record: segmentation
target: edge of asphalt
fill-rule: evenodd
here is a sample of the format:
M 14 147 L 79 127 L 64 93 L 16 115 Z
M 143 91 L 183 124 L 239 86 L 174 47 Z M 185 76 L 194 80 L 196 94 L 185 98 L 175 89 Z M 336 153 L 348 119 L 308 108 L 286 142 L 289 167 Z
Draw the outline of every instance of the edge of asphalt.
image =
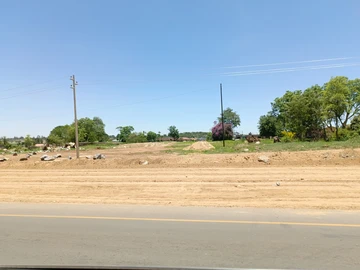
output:
M 39 218 L 88 219 L 98 219 L 124 221 L 142 221 L 147 222 L 151 221 L 162 222 L 186 222 L 209 223 L 224 223 L 247 224 L 272 225 L 296 225 L 319 226 L 346 227 L 355 227 L 360 228 L 360 211 L 317 210 L 305 209 L 301 210 L 287 209 L 257 208 L 235 208 L 213 207 L 196 207 L 136 205 L 69 204 L 45 204 L 23 203 L 0 203 L 0 218 L 11 217 Z

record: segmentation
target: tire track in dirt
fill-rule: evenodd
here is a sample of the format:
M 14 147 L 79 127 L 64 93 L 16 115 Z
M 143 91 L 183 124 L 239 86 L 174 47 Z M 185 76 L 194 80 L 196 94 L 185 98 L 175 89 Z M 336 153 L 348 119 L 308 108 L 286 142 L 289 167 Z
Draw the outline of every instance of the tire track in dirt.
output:
M 1 188 L 0 193 L 1 202 L 73 203 L 149 204 L 164 205 L 182 205 L 256 207 L 280 207 L 330 209 L 360 209 L 360 167 L 350 167 L 335 168 L 327 167 L 274 167 L 252 168 L 198 168 L 194 169 L 137 167 L 129 169 L 77 170 L 2 170 L 0 177 Z

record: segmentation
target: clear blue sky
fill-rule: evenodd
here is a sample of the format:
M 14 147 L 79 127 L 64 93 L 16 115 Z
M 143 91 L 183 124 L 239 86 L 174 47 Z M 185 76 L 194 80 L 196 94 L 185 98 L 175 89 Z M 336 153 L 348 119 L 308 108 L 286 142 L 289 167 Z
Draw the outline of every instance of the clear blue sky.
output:
M 141 1 L 31 1 L 3 0 L 0 9 L 0 68 L 1 136 L 40 135 L 47 136 L 52 127 L 73 122 L 73 107 L 69 76 L 75 74 L 78 81 L 78 118 L 98 116 L 104 119 L 108 134 L 116 134 L 116 126 L 133 125 L 137 131 L 160 131 L 164 133 L 170 125 L 176 125 L 180 131 L 208 131 L 220 112 L 219 93 L 219 83 L 223 82 L 224 96 L 224 106 L 232 108 L 241 115 L 241 126 L 238 131 L 257 132 L 258 117 L 270 111 L 270 102 L 288 90 L 304 89 L 314 84 L 324 84 L 331 76 L 342 75 L 352 78 L 359 77 L 360 66 L 348 66 L 360 62 L 358 29 L 360 25 L 360 0 L 338 1 L 327 0 L 289 1 L 244 0 L 228 1 L 223 0 Z M 227 76 L 223 73 L 316 66 L 340 65 L 347 63 L 343 68 L 307 69 L 288 72 L 257 74 L 241 76 Z M 342 60 L 253 67 L 248 66 L 283 62 L 293 62 L 342 57 L 354 57 Z M 223 68 L 233 66 L 247 66 L 242 68 Z

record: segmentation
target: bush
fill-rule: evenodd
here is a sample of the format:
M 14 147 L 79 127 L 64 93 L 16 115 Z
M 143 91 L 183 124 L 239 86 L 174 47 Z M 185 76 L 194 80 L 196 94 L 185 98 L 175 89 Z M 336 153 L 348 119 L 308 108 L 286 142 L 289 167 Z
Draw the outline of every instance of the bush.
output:
M 56 145 L 57 146 L 64 145 L 65 141 L 57 135 L 54 135 L 52 134 L 48 136 L 47 141 L 50 144 Z
M 294 132 L 286 131 L 282 131 L 281 134 L 282 134 L 282 138 L 281 138 L 283 142 L 292 142 L 294 139 L 296 135 Z
M 223 140 L 223 136 L 222 123 L 219 123 L 213 127 L 212 130 L 212 137 L 213 141 L 216 141 Z M 233 136 L 232 124 L 225 123 L 224 125 L 225 135 L 225 140 L 230 140 L 234 137 Z
M 30 149 L 35 145 L 35 141 L 29 136 L 31 135 L 27 135 L 24 140 L 24 146 L 29 149 Z
M 157 137 L 157 134 L 155 132 L 149 131 L 147 134 L 147 141 L 150 142 L 155 142 Z
M 9 142 L 5 136 L 1 138 L 0 145 L 2 148 L 10 149 L 12 146 L 11 142 L 10 144 Z
M 140 143 L 147 142 L 147 138 L 144 133 L 134 133 L 130 134 L 126 141 L 128 143 Z
M 339 136 L 338 140 L 341 141 L 345 141 L 359 136 L 359 132 L 354 130 L 344 129 L 345 128 L 340 128 L 338 131 L 338 136 Z M 330 140 L 336 140 L 336 136 L 335 132 L 331 134 Z

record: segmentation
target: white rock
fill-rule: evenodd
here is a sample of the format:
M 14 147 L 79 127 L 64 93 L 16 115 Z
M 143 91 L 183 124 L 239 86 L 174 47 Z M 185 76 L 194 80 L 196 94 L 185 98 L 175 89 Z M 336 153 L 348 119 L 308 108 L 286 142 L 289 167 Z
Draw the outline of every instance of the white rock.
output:
M 259 156 L 258 159 L 259 163 L 260 162 L 268 163 L 270 161 L 269 158 L 270 157 L 264 156 Z

